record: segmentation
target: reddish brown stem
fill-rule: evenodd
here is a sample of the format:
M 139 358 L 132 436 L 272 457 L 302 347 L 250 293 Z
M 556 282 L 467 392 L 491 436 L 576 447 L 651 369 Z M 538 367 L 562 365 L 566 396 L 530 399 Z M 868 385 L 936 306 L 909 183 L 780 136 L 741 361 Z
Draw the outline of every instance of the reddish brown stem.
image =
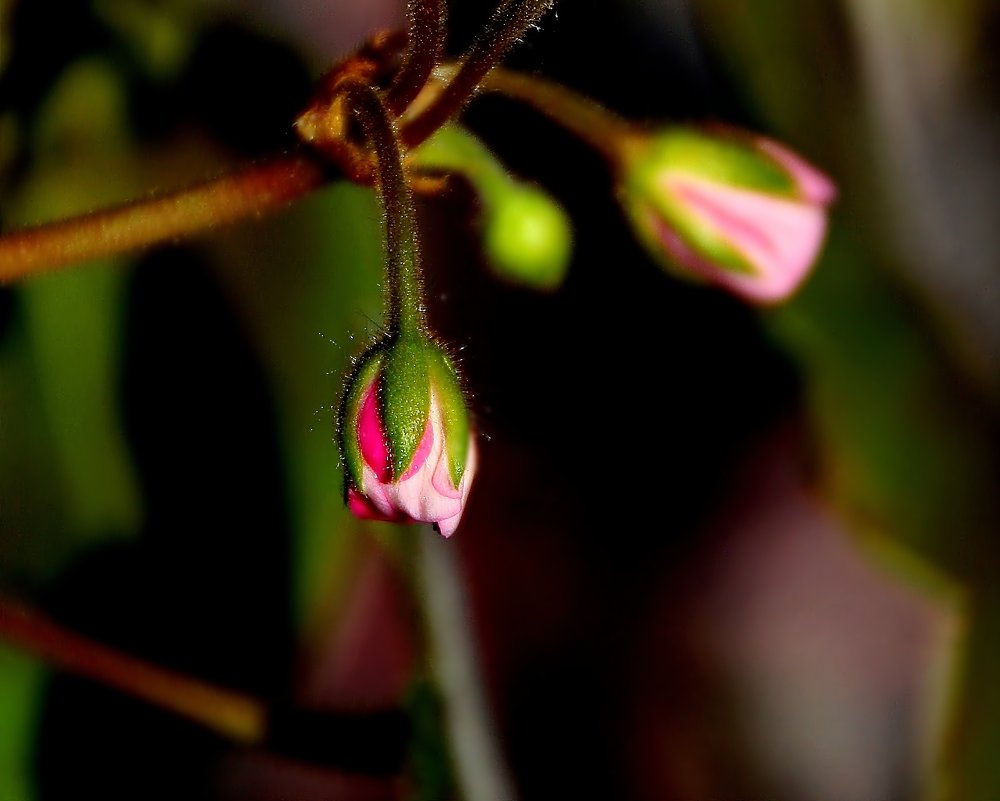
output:
M 43 616 L 15 602 L 0 597 L 0 639 L 34 654 L 55 667 L 99 682 L 185 717 L 239 742 L 255 744 L 264 741 L 267 714 L 265 706 L 258 700 L 175 673 L 114 650 L 65 629 Z
M 409 22 L 408 45 L 403 65 L 386 92 L 384 100 L 389 112 L 396 116 L 402 113 L 419 94 L 442 55 L 446 39 L 447 6 L 444 0 L 409 0 L 407 10 Z
M 505 0 L 496 10 L 462 59 L 452 79 L 420 114 L 406 124 L 400 134 L 404 145 L 411 148 L 423 142 L 444 124 L 459 113 L 473 95 L 483 78 L 538 19 L 552 7 L 554 0 Z
M 304 154 L 280 156 L 197 186 L 147 200 L 134 202 L 82 216 L 16 231 L 0 237 L 0 285 L 54 268 L 133 250 L 177 239 L 208 228 L 275 211 L 324 184 L 330 177 L 318 160 Z

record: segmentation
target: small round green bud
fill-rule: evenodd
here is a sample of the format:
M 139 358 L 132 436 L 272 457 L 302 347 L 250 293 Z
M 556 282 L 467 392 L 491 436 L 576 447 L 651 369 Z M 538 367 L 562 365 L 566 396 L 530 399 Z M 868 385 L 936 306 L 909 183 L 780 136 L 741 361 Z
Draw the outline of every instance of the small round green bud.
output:
M 505 280 L 534 289 L 553 290 L 561 285 L 568 270 L 572 248 L 572 230 L 569 218 L 561 206 L 542 190 L 522 184 L 512 183 L 501 193 L 491 199 L 484 210 L 483 231 L 485 255 L 494 272 Z

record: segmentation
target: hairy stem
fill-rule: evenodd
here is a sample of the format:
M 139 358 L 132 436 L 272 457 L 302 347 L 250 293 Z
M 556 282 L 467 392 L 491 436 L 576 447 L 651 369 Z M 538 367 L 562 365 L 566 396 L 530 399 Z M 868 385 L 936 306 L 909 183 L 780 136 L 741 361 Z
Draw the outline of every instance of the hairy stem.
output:
M 403 171 L 401 150 L 395 127 L 383 102 L 373 88 L 352 80 L 344 83 L 341 89 L 350 108 L 360 121 L 376 155 L 376 182 L 383 204 L 386 227 L 386 253 L 388 293 L 387 316 L 391 332 L 405 336 L 422 333 L 425 329 L 425 310 L 422 292 L 415 211 L 411 191 Z
M 555 82 L 498 67 L 490 72 L 480 84 L 480 91 L 496 93 L 525 103 L 563 127 L 582 140 L 613 162 L 619 161 L 629 142 L 636 137 L 636 127 L 630 122 L 589 98 Z M 459 69 L 454 65 L 443 65 L 435 71 L 435 76 L 446 81 Z
M 447 6 L 444 0 L 409 0 L 407 10 L 409 22 L 408 43 L 403 65 L 385 94 L 385 105 L 392 115 L 397 116 L 405 110 L 421 91 L 436 64 L 440 61 L 444 48 L 446 37 Z
M 236 741 L 247 743 L 261 743 L 265 737 L 266 707 L 258 700 L 178 674 L 121 653 L 64 629 L 45 617 L 17 603 L 0 597 L 0 639 L 33 653 L 55 667 L 96 681 L 190 719 Z
M 326 183 L 329 178 L 328 172 L 315 158 L 302 154 L 281 156 L 191 188 L 77 217 L 12 232 L 0 237 L 0 285 L 58 267 L 134 250 L 169 241 L 215 226 L 275 211 Z
M 474 41 L 459 65 L 451 80 L 431 103 L 402 129 L 402 140 L 407 147 L 413 147 L 424 141 L 446 122 L 460 112 L 487 74 L 526 31 L 552 7 L 554 0 L 506 0 L 493 14 L 480 34 Z

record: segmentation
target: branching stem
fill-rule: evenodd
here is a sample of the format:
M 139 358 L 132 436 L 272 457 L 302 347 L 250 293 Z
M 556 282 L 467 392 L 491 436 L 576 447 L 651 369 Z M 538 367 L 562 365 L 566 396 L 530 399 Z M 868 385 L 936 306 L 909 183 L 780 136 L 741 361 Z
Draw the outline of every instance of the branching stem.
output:
M 401 114 L 418 95 L 430 76 L 434 67 L 441 59 L 446 39 L 447 6 L 444 0 L 409 0 L 407 12 L 409 22 L 408 43 L 403 65 L 386 92 L 385 105 L 393 117 Z
M 484 77 L 479 87 L 481 91 L 496 93 L 525 103 L 563 127 L 598 151 L 612 162 L 618 162 L 631 142 L 637 138 L 637 129 L 634 124 L 587 97 L 553 81 L 497 67 Z M 435 71 L 435 76 L 442 80 L 448 80 L 459 69 L 454 65 L 443 65 Z
M 460 63 L 451 80 L 420 114 L 405 125 L 401 134 L 403 143 L 409 148 L 414 147 L 427 139 L 446 122 L 458 114 L 471 98 L 484 77 L 525 33 L 534 24 L 552 7 L 554 0 L 506 0 L 495 11 Z

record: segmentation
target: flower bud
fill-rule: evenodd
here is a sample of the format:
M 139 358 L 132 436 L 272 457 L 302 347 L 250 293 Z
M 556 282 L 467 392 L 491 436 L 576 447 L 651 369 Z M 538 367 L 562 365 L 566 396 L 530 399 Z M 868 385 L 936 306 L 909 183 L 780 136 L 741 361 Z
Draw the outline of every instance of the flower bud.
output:
M 561 285 L 568 271 L 572 247 L 572 230 L 568 217 L 562 207 L 543 191 L 533 186 L 512 182 L 510 186 L 484 205 L 483 233 L 485 254 L 491 267 L 497 275 L 513 283 L 539 290 L 552 291 Z
M 360 359 L 347 388 L 341 410 L 339 439 L 347 473 L 346 492 L 348 507 L 357 517 L 393 522 L 434 522 L 442 535 L 449 537 L 458 527 L 476 468 L 476 448 L 470 429 L 467 409 L 455 368 L 441 347 L 427 338 L 405 339 L 375 345 Z
M 620 198 L 642 242 L 665 267 L 685 277 L 712 283 L 751 301 L 765 303 L 783 300 L 794 292 L 813 266 L 826 233 L 827 208 L 836 196 L 835 186 L 827 177 L 786 148 L 765 138 L 732 130 L 704 130 L 674 126 L 633 141 L 627 150 L 621 177 Z

